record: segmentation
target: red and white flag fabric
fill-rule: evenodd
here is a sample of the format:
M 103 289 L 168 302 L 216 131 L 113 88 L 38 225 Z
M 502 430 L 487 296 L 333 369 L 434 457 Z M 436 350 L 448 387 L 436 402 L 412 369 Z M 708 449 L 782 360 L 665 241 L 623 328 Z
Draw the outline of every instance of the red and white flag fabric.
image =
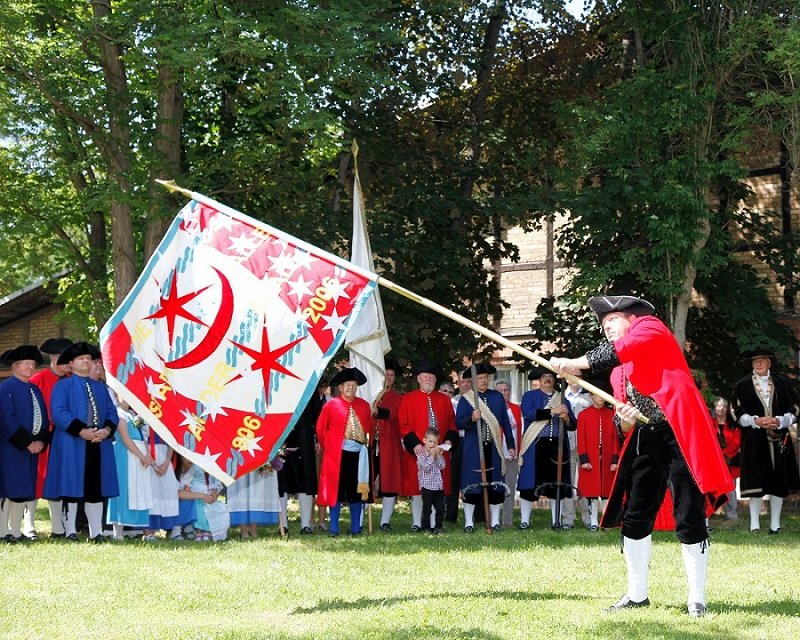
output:
M 329 360 L 341 346 L 348 330 L 376 287 L 376 275 L 199 194 L 192 194 L 193 200 L 180 211 L 138 281 L 101 331 L 101 347 L 109 385 L 175 449 L 226 484 L 272 460 L 311 396 Z

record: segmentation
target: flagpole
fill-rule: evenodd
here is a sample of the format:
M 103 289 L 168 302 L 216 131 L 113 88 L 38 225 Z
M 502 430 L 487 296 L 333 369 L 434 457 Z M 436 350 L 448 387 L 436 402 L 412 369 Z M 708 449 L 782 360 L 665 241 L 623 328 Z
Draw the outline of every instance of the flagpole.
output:
M 612 405 L 618 404 L 618 400 L 608 393 L 583 379 L 567 373 L 558 373 L 548 361 L 540 356 L 516 343 L 436 303 L 382 277 L 378 276 L 377 283 L 382 286 L 393 291 L 398 294 L 467 327 L 492 341 L 510 349 L 541 366 L 559 375 L 572 384 L 577 384 L 591 393 L 599 396 Z M 641 422 L 648 422 L 644 416 L 640 416 Z
M 495 332 L 490 330 L 436 303 L 359 266 L 298 239 L 294 239 L 296 244 L 307 250 L 326 255 L 332 261 L 410 300 L 442 315 L 464 326 L 494 342 L 504 346 L 565 379 L 572 384 L 577 384 L 587 391 L 600 397 L 609 404 L 617 405 L 619 401 L 601 389 L 583 379 L 565 372 L 560 373 L 544 358 Z M 172 192 L 178 192 L 189 198 L 216 208 L 222 212 L 251 220 L 279 236 L 288 234 L 233 209 L 202 194 L 179 187 L 175 181 L 154 180 Z M 648 422 L 647 418 L 641 415 L 637 419 L 644 423 Z

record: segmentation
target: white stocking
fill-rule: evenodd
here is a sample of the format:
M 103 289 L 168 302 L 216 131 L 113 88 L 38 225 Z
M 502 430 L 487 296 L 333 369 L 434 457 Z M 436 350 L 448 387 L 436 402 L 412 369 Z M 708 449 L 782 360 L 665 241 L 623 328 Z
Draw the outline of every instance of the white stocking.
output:
M 761 497 L 751 497 L 749 500 L 750 522 L 750 531 L 760 529 L 760 524 L 759 519 L 762 506 L 763 498 Z
M 380 525 L 389 524 L 395 507 L 396 501 L 396 497 L 382 497 L 382 505 L 381 518 Z
M 465 527 L 474 527 L 474 519 L 475 505 L 464 502 L 463 504 L 465 520 Z
M 102 534 L 102 516 L 103 506 L 102 502 L 84 502 L 84 508 L 89 528 L 89 538 L 95 538 Z
M 781 512 L 784 499 L 780 497 L 771 496 L 769 497 L 770 513 L 770 529 L 773 531 L 777 531 L 781 526 Z
M 519 502 L 520 504 L 520 511 L 521 523 L 529 524 L 533 505 L 531 501 L 520 498 Z

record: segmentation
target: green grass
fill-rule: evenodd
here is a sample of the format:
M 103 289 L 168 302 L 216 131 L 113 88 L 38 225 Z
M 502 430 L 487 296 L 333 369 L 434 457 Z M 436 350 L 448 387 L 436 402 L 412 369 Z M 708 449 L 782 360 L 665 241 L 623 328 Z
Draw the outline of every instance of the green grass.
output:
M 656 533 L 651 568 L 651 608 L 610 615 L 601 611 L 625 591 L 624 561 L 619 552 L 619 531 L 591 533 L 581 529 L 556 534 L 548 529 L 549 511 L 536 510 L 531 530 L 507 530 L 488 537 L 482 529 L 469 536 L 453 526 L 442 537 L 410 533 L 408 511 L 404 508 L 395 516 L 393 533 L 358 537 L 299 536 L 293 521 L 291 538 L 282 541 L 274 529 L 265 529 L 257 541 L 211 544 L 132 541 L 105 545 L 78 544 L 53 541 L 0 546 L 0 637 L 12 639 L 196 639 L 395 638 L 403 640 L 466 638 L 487 640 L 511 638 L 786 639 L 800 634 L 798 568 L 799 516 L 786 514 L 782 536 L 750 535 L 745 518 L 732 527 L 717 526 L 713 535 L 707 618 L 692 621 L 685 613 L 686 589 L 679 546 L 672 533 Z M 46 532 L 48 523 L 41 521 L 39 531 Z

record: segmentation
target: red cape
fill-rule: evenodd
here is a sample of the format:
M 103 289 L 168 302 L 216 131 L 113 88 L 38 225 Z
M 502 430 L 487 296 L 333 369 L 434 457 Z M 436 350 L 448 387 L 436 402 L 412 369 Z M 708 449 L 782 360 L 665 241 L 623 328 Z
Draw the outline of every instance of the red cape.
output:
M 635 317 L 625 337 L 617 340 L 614 344 L 621 365 L 613 370 L 611 378 L 615 398 L 626 402 L 625 379 L 629 380 L 639 392 L 654 399 L 662 410 L 675 434 L 677 442 L 695 482 L 706 498 L 706 512 L 709 516 L 727 500 L 726 494 L 733 489 L 734 484 L 724 459 L 709 411 L 692 377 L 680 346 L 664 323 L 654 316 Z M 623 487 L 619 487 L 616 474 L 609 507 L 618 499 L 624 502 Z M 603 526 L 617 526 L 619 521 L 606 522 L 605 515 L 616 521 L 612 514 L 622 512 L 616 508 L 608 508 L 604 516 Z M 623 444 L 622 458 L 631 439 L 632 430 Z

